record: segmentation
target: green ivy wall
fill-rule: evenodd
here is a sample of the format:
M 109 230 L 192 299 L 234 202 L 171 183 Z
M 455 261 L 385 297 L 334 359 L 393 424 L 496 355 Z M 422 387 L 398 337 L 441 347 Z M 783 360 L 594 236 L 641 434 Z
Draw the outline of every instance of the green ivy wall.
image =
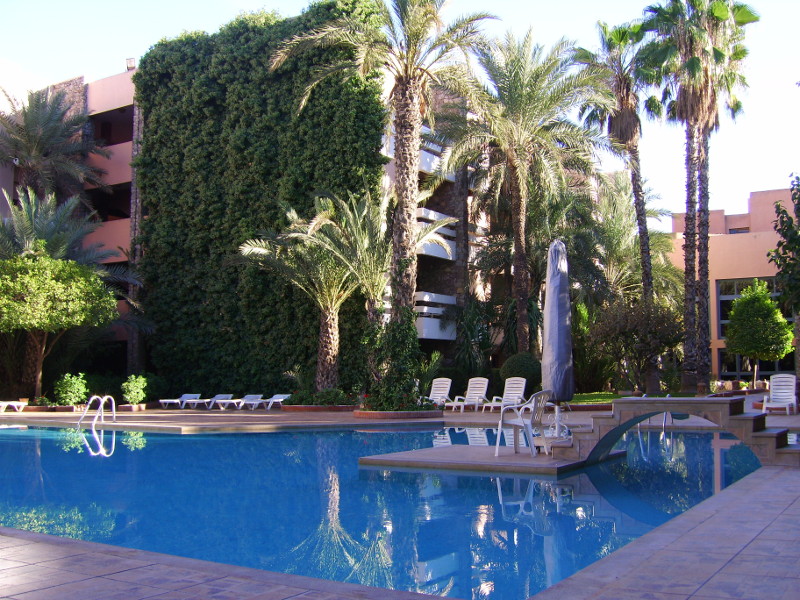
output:
M 313 204 L 313 192 L 324 190 L 338 194 L 378 185 L 384 161 L 380 153 L 384 117 L 377 81 L 322 84 L 316 89 L 304 111 L 297 116 L 298 101 L 312 68 L 325 57 L 319 53 L 292 60 L 275 75 L 268 70 L 269 56 L 282 40 L 348 12 L 368 19 L 370 3 L 365 0 L 316 2 L 299 17 L 283 20 L 271 12 L 241 16 L 215 34 L 187 33 L 177 39 L 158 42 L 143 58 L 135 78 L 137 100 L 145 119 L 142 147 L 136 165 L 144 212 L 142 273 L 146 282 L 145 311 L 157 330 L 149 339 L 150 357 L 157 371 L 168 378 L 172 392 L 235 393 L 282 391 L 282 373 L 294 366 L 313 364 L 318 332 L 318 312 L 303 295 L 268 273 L 233 263 L 239 244 L 262 231 L 283 227 L 282 201 L 307 214 Z M 342 386 L 356 385 L 365 361 L 358 347 L 363 326 L 363 303 L 354 299 L 342 310 Z

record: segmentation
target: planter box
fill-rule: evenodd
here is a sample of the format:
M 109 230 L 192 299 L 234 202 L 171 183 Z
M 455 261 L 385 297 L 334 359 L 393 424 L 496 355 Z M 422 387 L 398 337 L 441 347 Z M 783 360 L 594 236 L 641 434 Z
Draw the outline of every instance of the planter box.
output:
M 159 408 L 160 406 L 158 402 L 148 402 L 150 403 L 130 404 L 126 404 L 120 405 L 116 407 L 117 411 L 122 412 L 137 412 Z
M 49 407 L 55 412 L 75 412 L 82 411 L 85 407 L 85 405 L 70 405 L 66 406 L 59 406 Z
M 354 417 L 358 418 L 374 420 L 401 419 L 443 418 L 444 411 L 440 410 L 412 411 L 377 411 L 355 410 Z
M 281 405 L 280 407 L 282 411 L 293 412 L 344 412 L 355 411 L 358 407 L 354 405 Z
M 23 412 L 52 412 L 54 407 L 48 406 L 28 405 L 24 407 Z

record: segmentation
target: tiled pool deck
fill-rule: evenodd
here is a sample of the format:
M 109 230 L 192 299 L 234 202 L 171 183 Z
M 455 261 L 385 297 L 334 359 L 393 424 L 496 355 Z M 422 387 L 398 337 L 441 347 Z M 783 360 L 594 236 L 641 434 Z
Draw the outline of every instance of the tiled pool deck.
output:
M 648 534 L 536 596 L 536 600 L 631 599 L 800 599 L 800 470 L 783 467 L 764 467 Z M 291 598 L 314 600 L 354 600 L 431 598 L 423 595 L 320 580 L 60 538 L 0 527 L 0 600 L 131 600 L 147 598 L 172 599 L 281 600 Z M 368 429 L 381 425 L 357 420 L 347 413 L 148 411 L 118 415 L 119 425 L 143 430 L 194 433 L 205 431 L 264 431 L 312 425 L 321 428 L 351 426 Z M 65 413 L 2 413 L 0 424 L 74 425 L 78 415 Z M 497 413 L 446 414 L 447 425 L 496 424 Z M 800 416 L 770 417 L 768 425 L 800 430 Z M 567 418 L 574 424 L 589 422 L 589 413 L 573 413 Z

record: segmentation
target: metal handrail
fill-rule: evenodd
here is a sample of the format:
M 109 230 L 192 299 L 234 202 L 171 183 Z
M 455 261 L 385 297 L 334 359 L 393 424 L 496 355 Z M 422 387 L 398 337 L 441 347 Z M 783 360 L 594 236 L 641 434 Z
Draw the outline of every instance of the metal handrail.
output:
M 107 451 L 104 444 L 105 433 L 103 429 L 98 435 L 97 426 L 97 422 L 105 423 L 105 406 L 107 402 L 111 408 L 112 414 L 112 421 L 116 423 L 116 413 L 115 402 L 112 396 L 108 395 L 102 397 L 95 395 L 90 398 L 76 426 L 76 431 L 81 432 L 85 446 L 91 456 L 98 456 L 109 457 L 114 453 L 115 445 L 116 431 L 112 430 L 111 449 Z M 93 438 L 97 445 L 97 450 L 93 450 L 86 436 L 81 429 L 81 424 L 96 400 L 97 406 L 96 412 L 91 424 L 91 433 Z

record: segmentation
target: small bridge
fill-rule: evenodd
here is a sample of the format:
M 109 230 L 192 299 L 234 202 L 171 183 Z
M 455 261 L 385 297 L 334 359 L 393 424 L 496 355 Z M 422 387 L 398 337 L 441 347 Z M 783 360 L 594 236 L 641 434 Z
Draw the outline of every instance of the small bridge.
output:
M 669 412 L 675 418 L 690 415 L 703 418 L 733 434 L 753 451 L 763 465 L 775 465 L 800 467 L 800 444 L 788 444 L 788 430 L 783 428 L 766 428 L 766 413 L 745 413 L 745 396 L 727 397 L 653 398 L 622 398 L 614 401 L 612 414 L 593 416 L 592 431 L 573 431 L 572 447 L 564 445 L 556 446 L 559 458 L 582 460 L 589 464 L 600 462 L 607 458 L 613 446 L 626 431 L 637 424 L 657 415 Z

